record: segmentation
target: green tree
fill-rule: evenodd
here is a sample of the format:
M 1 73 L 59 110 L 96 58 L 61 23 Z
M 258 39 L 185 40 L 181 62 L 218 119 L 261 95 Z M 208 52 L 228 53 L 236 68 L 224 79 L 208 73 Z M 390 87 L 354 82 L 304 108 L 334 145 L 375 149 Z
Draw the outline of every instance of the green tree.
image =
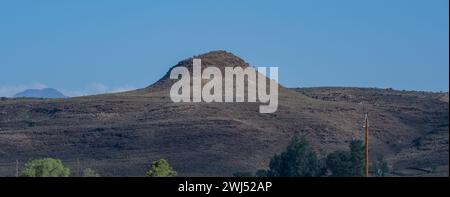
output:
M 349 146 L 350 151 L 336 151 L 328 155 L 326 161 L 326 168 L 332 173 L 331 176 L 348 177 L 360 177 L 365 176 L 365 147 L 362 141 L 358 140 L 352 140 Z
M 25 169 L 22 171 L 21 176 L 28 177 L 67 177 L 71 174 L 69 169 L 65 167 L 59 159 L 47 158 L 43 158 L 45 159 L 37 159 L 28 161 L 25 166 Z
M 100 173 L 99 175 L 97 172 L 90 168 L 87 168 L 83 170 L 83 177 L 100 177 Z
M 331 176 L 338 177 L 349 177 L 353 175 L 353 164 L 351 161 L 351 156 L 350 152 L 346 151 L 335 151 L 335 152 L 328 154 L 326 160 L 326 164 L 327 168 L 332 172 Z
M 307 177 L 320 176 L 317 157 L 314 151 L 311 150 L 308 143 L 304 138 L 300 138 L 295 136 L 285 151 L 278 155 L 274 155 L 270 162 L 268 176 L 275 177 Z
M 256 177 L 267 177 L 268 175 L 268 171 L 264 169 L 260 169 L 256 171 L 255 174 Z
M 361 177 L 365 176 L 365 147 L 364 143 L 360 140 L 352 140 L 350 144 L 350 149 L 352 165 L 353 171 L 352 176 Z
M 146 176 L 151 177 L 173 177 L 177 175 L 177 172 L 172 169 L 169 164 L 165 159 L 160 159 L 160 160 L 152 162 L 151 168 L 148 172 L 147 170 Z

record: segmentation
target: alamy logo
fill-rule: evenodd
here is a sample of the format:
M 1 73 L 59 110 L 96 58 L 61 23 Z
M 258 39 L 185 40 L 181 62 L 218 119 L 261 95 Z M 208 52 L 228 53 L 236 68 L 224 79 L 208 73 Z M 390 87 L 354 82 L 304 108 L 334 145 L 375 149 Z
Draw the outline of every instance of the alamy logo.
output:
M 278 105 L 278 67 L 270 67 L 270 78 L 266 76 L 267 67 L 258 67 L 258 71 L 250 67 L 245 68 L 239 67 L 225 67 L 224 72 L 224 78 L 221 70 L 214 66 L 210 66 L 202 70 L 201 63 L 201 59 L 193 59 L 192 78 L 189 71 L 186 67 L 177 67 L 173 68 L 170 74 L 170 78 L 179 80 L 173 84 L 170 91 L 170 96 L 173 102 L 249 102 L 260 102 L 267 105 L 260 105 L 259 110 L 260 113 L 272 113 L 277 111 Z M 245 92 L 247 96 L 247 100 L 245 100 Z M 267 86 L 269 83 L 269 89 Z M 223 82 L 225 83 L 223 87 Z M 191 90 L 192 83 L 192 92 Z

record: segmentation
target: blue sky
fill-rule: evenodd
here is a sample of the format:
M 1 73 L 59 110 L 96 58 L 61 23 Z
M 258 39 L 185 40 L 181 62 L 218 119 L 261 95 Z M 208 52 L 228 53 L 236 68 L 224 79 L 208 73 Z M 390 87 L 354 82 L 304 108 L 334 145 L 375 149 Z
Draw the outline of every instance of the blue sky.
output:
M 449 91 L 449 41 L 448 0 L 368 0 L 250 1 L 124 1 L 89 0 L 69 1 L 36 1 L 0 1 L 0 96 L 9 96 L 16 91 L 27 88 L 54 87 L 69 95 L 80 95 L 123 90 L 144 87 L 158 80 L 173 65 L 184 58 L 212 50 L 223 49 L 238 55 L 254 66 L 279 66 L 279 83 L 289 87 L 331 86 L 390 87 L 397 89 L 434 91 Z

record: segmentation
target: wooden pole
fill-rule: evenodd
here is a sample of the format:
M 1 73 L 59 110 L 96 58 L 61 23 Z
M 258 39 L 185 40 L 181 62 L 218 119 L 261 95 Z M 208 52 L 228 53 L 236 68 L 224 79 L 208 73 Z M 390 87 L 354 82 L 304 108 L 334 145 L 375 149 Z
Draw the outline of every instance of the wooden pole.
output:
M 365 131 L 365 176 L 368 177 L 369 175 L 369 155 L 368 138 L 368 134 L 369 130 L 368 128 L 369 126 L 368 121 L 368 117 L 366 113 L 365 117 L 365 121 L 364 125 Z

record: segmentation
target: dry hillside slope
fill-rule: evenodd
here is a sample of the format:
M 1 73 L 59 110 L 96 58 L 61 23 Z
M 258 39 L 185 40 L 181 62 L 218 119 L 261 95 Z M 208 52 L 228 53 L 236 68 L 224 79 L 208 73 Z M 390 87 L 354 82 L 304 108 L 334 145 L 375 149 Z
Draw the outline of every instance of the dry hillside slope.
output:
M 384 157 L 390 164 L 394 175 L 407 176 L 434 175 L 448 177 L 448 94 L 361 88 L 311 88 L 291 89 L 280 87 L 278 112 L 271 114 L 259 114 L 259 103 L 173 103 L 169 97 L 169 89 L 172 82 L 166 75 L 155 84 L 145 88 L 129 92 L 61 99 L 0 99 L 0 176 L 13 176 L 15 172 L 15 163 L 17 159 L 22 164 L 31 158 L 52 157 L 59 158 L 70 167 L 75 176 L 83 167 L 90 167 L 105 176 L 143 176 L 153 160 L 166 158 L 181 176 L 229 176 L 238 171 L 254 171 L 261 168 L 267 168 L 271 156 L 283 150 L 293 135 L 304 135 L 320 156 L 339 149 L 346 149 L 349 141 L 355 138 L 362 139 L 362 123 L 365 113 L 369 113 L 370 123 L 370 158 Z M 228 52 L 214 51 L 200 56 L 204 65 L 224 66 L 230 64 L 243 67 L 250 66 L 241 59 Z M 180 62 L 177 66 L 191 66 L 192 61 L 188 59 Z

